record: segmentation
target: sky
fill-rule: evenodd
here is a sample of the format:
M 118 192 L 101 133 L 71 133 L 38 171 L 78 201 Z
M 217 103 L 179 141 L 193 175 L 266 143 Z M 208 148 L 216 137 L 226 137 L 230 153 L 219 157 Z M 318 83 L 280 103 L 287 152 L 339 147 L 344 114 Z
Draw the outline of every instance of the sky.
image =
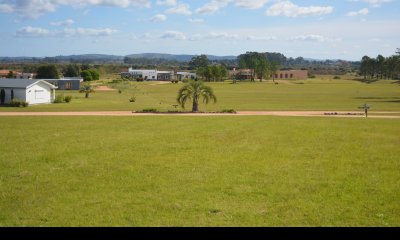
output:
M 38 57 L 79 54 L 100 54 L 123 55 L 138 53 L 203 54 L 209 54 L 222 56 L 243 54 L 248 51 L 269 52 L 279 52 L 289 57 L 301 56 L 305 58 L 359 60 L 365 55 L 374 57 L 380 54 L 387 56 L 393 55 L 400 46 L 400 0 L 301 0 L 114 0 L 0 0 L 0 56 L 27 56 Z

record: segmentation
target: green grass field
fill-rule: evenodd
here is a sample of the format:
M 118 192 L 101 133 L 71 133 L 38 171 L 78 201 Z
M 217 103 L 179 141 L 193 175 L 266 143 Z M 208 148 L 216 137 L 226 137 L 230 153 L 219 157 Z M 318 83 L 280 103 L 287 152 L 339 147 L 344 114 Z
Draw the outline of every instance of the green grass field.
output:
M 2 143 L 0 147 L 0 226 L 400 226 L 400 160 L 400 125 L 398 120 L 382 119 L 311 118 L 299 117 L 191 117 L 158 116 L 154 117 L 0 117 Z M 348 99 L 354 99 L 352 103 L 340 102 L 336 104 L 344 108 L 359 104 L 355 97 L 374 97 L 375 89 L 386 86 L 360 85 L 359 91 L 354 85 L 342 84 L 336 91 L 325 89 L 331 92 L 341 93 L 343 89 L 347 89 Z M 395 97 L 399 86 L 390 85 L 387 92 L 378 96 Z M 279 86 L 289 91 L 306 91 L 302 85 Z M 261 102 L 270 98 L 273 90 L 266 97 L 248 108 L 263 109 Z M 272 89 L 277 86 L 266 86 L 262 89 L 248 85 L 248 91 Z M 224 96 L 220 84 L 215 84 L 216 92 Z M 312 101 L 303 96 L 299 106 Z M 327 94 L 315 93 L 320 98 L 328 98 Z M 277 102 L 271 106 L 285 106 Z M 244 109 L 250 102 L 239 106 Z M 157 88 L 144 88 L 156 92 Z M 243 96 L 249 95 L 242 92 L 236 94 Z M 174 91 L 176 86 L 166 86 Z M 389 103 L 381 103 L 391 109 Z M 350 92 L 359 93 L 351 97 Z M 322 105 L 316 102 L 313 107 Z
M 238 111 L 255 110 L 310 110 L 333 111 L 357 111 L 359 106 L 367 103 L 372 106 L 371 111 L 400 111 L 400 84 L 395 81 L 382 80 L 369 84 L 349 80 L 314 79 L 301 81 L 283 81 L 278 85 L 272 84 L 270 80 L 262 83 L 258 82 L 252 83 L 247 82 L 234 85 L 229 83 L 207 83 L 213 88 L 218 99 L 218 104 L 200 105 L 200 111 L 220 111 L 224 109 L 234 109 Z M 173 110 L 181 110 L 179 106 L 175 109 L 177 93 L 182 84 L 170 84 L 156 85 L 152 82 L 139 83 L 134 82 L 122 84 L 110 84 L 113 88 L 122 90 L 120 95 L 118 91 L 108 92 L 97 92 L 91 95 L 89 99 L 85 99 L 83 94 L 76 91 L 57 91 L 58 94 L 72 95 L 73 99 L 71 103 L 30 106 L 26 108 L 20 108 L 0 107 L 0 111 L 119 111 L 141 110 L 145 108 L 156 108 L 161 111 Z M 129 100 L 134 95 L 137 101 L 131 104 Z M 186 110 L 191 110 L 189 103 Z

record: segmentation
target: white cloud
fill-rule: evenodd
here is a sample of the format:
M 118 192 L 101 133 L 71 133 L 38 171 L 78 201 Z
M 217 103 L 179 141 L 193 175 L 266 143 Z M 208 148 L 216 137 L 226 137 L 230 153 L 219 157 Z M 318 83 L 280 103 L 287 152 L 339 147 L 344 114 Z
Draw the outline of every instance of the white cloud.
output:
M 191 41 L 205 40 L 214 39 L 219 39 L 232 40 L 236 40 L 241 38 L 238 34 L 234 34 L 225 32 L 211 32 L 207 34 L 197 34 L 193 35 L 188 39 Z
M 96 37 L 113 35 L 112 34 L 118 31 L 113 29 L 107 28 L 102 29 L 84 28 L 75 28 L 77 29 L 71 28 L 67 28 L 62 31 L 63 32 L 57 33 L 56 31 L 56 35 L 58 35 L 68 37 L 78 37 L 94 36 Z
M 175 14 L 186 15 L 190 15 L 193 13 L 190 10 L 190 6 L 187 4 L 181 3 L 174 7 L 170 8 L 165 11 L 165 13 L 170 14 Z
M 22 17 L 29 18 L 37 18 L 40 16 L 50 12 L 55 12 L 58 7 L 62 5 L 67 6 L 77 7 L 96 6 L 106 6 L 126 8 L 130 6 L 149 7 L 151 6 L 151 0 L 2 0 L 2 2 L 0 5 L 0 12 L 14 13 Z
M 279 16 L 281 15 L 289 17 L 311 16 L 317 16 L 331 13 L 333 11 L 333 7 L 329 6 L 326 7 L 316 6 L 301 7 L 297 5 L 296 5 L 290 1 L 281 1 L 271 6 L 265 13 L 269 16 Z
M 41 28 L 37 28 L 29 26 L 27 26 L 17 30 L 16 35 L 18 37 L 45 37 L 50 35 L 51 34 L 49 30 Z
M 102 29 L 84 28 L 66 28 L 60 31 L 60 30 L 51 31 L 47 29 L 41 28 L 37 28 L 29 26 L 26 26 L 16 31 L 16 36 L 19 37 L 84 37 L 91 36 L 93 37 L 108 36 L 118 31 L 113 29 L 107 28 Z
M 320 35 L 312 34 L 308 34 L 310 35 L 302 35 L 293 37 L 289 40 L 297 41 L 301 41 L 316 42 L 337 42 L 342 40 L 339 38 L 331 38 Z
M 177 4 L 177 0 L 157 0 L 156 3 L 156 5 L 163 6 L 176 6 Z
M 358 11 L 352 11 L 347 13 L 347 16 L 352 17 L 353 17 L 361 15 L 367 15 L 369 12 L 368 8 L 363 8 L 365 9 L 362 9 Z
M 194 19 L 190 18 L 189 21 L 189 22 L 194 23 L 203 23 L 204 21 L 205 20 L 200 18 L 196 18 Z
M 246 40 L 253 41 L 269 41 L 276 40 L 279 39 L 275 36 L 268 36 L 260 37 L 252 35 L 248 35 L 247 37 L 246 35 Z
M 165 15 L 161 14 L 159 14 L 155 15 L 153 18 L 149 19 L 153 22 L 162 22 L 167 20 L 167 17 Z
M 67 20 L 55 22 L 51 22 L 50 25 L 57 26 L 70 26 L 74 24 L 75 23 L 74 20 L 70 19 L 65 19 Z
M 203 6 L 200 8 L 196 9 L 196 13 L 201 14 L 211 14 L 216 12 L 227 5 L 231 0 L 212 0 L 212 1 L 207 3 Z
M 184 33 L 176 31 L 168 31 L 164 33 L 160 38 L 165 39 L 182 40 L 186 40 L 186 37 Z
M 257 9 L 261 8 L 271 0 L 236 0 L 235 5 L 239 7 L 243 7 L 249 9 Z
M 393 0 L 352 0 L 350 1 L 357 2 L 363 2 L 367 3 L 372 7 L 380 7 L 382 4 L 391 2 Z
M 12 6 L 13 5 L 7 4 L 0 4 L 0 12 L 4 12 L 6 13 L 13 12 L 14 10 Z
M 236 34 L 232 34 L 224 32 L 212 32 L 206 36 L 207 38 L 220 39 L 237 39 L 240 37 Z

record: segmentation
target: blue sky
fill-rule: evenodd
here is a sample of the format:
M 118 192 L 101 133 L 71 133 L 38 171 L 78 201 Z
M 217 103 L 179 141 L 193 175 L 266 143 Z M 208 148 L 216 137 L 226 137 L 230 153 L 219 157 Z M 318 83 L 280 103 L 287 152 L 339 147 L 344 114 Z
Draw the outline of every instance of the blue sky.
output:
M 0 0 L 0 56 L 32 56 L 36 57 L 92 53 L 121 55 L 150 52 L 159 53 L 187 54 L 237 55 L 247 51 L 272 52 L 280 52 L 289 57 L 303 56 L 309 58 L 359 60 L 364 55 L 375 56 L 379 54 L 386 56 L 394 54 L 396 48 L 400 48 L 400 0 L 338 0 L 334 1 L 292 0 L 112 0 Z

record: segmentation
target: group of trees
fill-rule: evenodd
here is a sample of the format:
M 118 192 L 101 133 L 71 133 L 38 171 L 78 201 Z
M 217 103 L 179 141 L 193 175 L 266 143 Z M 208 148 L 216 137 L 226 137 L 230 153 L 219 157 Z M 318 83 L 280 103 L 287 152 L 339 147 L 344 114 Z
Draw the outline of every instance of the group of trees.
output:
M 228 71 L 225 66 L 221 65 L 212 65 L 210 66 L 197 68 L 196 74 L 201 78 L 206 80 L 204 81 L 222 81 L 223 79 L 224 78 L 228 76 Z
M 400 73 L 400 49 L 397 49 L 396 54 L 389 57 L 383 57 L 382 55 L 378 55 L 375 59 L 368 56 L 364 56 L 361 61 L 360 69 L 360 75 L 364 76 L 364 79 L 370 78 L 371 79 L 375 78 L 378 79 L 395 79 L 399 77 Z
M 238 58 L 239 63 L 239 67 L 244 69 L 246 68 L 251 70 L 252 72 L 251 80 L 254 81 L 254 80 L 257 76 L 261 82 L 263 78 L 267 78 L 272 74 L 274 81 L 274 77 L 275 73 L 279 70 L 279 60 L 269 60 L 268 57 L 268 53 L 248 52 L 247 53 L 239 55 Z
M 92 68 L 88 65 L 87 64 L 83 64 L 80 66 L 76 64 L 70 64 L 63 67 L 60 72 L 57 66 L 53 64 L 48 64 L 50 65 L 42 65 L 38 67 L 36 71 L 37 75 L 37 78 L 48 79 L 59 79 L 62 74 L 65 77 L 81 77 L 86 81 L 99 80 L 100 76 L 100 75 L 99 71 L 94 68 Z
M 201 55 L 199 56 L 193 57 L 189 63 L 189 69 L 194 70 L 196 70 L 196 73 L 198 77 L 205 80 L 206 81 L 220 81 L 224 78 L 228 76 L 228 71 L 226 67 L 222 64 L 211 64 L 211 62 L 206 55 Z

